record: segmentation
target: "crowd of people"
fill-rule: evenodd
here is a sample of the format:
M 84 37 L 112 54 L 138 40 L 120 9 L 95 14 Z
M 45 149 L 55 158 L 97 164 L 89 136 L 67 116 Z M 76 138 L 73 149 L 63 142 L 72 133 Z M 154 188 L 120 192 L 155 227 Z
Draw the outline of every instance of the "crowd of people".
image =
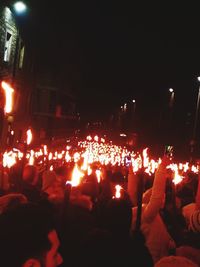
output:
M 185 177 L 181 183 L 176 185 L 172 182 L 173 171 L 167 168 L 171 161 L 170 157 L 164 156 L 153 175 L 146 174 L 143 169 L 135 173 L 132 166 L 102 165 L 98 162 L 93 162 L 90 167 L 91 171 L 89 175 L 86 171 L 80 183 L 73 187 L 70 181 L 75 162 L 69 162 L 63 165 L 57 166 L 52 170 L 48 169 L 39 169 L 37 165 L 24 164 L 23 160 L 8 168 L 1 168 L 0 181 L 0 265 L 6 267 L 17 267 L 96 266 L 136 266 L 141 267 L 194 266 L 200 266 L 200 174 L 189 171 L 185 173 Z M 101 168 L 101 180 L 96 179 L 95 171 Z M 116 185 L 122 189 L 116 195 Z

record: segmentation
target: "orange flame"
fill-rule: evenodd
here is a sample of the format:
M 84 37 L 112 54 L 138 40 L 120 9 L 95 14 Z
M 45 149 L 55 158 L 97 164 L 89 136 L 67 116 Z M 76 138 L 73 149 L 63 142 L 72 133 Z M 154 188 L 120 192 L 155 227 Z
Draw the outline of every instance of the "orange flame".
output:
M 179 174 L 178 170 L 177 165 L 175 165 L 174 172 L 174 179 L 172 180 L 175 185 L 179 184 L 183 179 L 184 177 Z
M 5 113 L 10 113 L 12 111 L 13 103 L 13 98 L 12 96 L 14 92 L 14 89 L 7 83 L 3 81 L 2 81 L 1 85 L 3 89 L 5 92 L 5 97 L 6 101 L 4 109 Z
M 28 129 L 26 133 L 27 133 L 27 145 L 29 145 L 31 143 L 32 139 L 32 133 L 31 129 Z
M 84 175 L 85 174 L 81 172 L 78 167 L 76 163 L 72 172 L 72 174 L 71 185 L 74 186 L 74 187 L 79 185 L 81 181 L 81 179 Z
M 32 150 L 31 149 L 29 161 L 29 165 L 34 165 L 34 151 Z
M 116 185 L 115 188 L 116 192 L 115 190 L 115 194 L 114 198 L 120 198 L 121 196 L 121 191 L 122 187 L 120 185 Z
M 11 167 L 16 164 L 16 154 L 12 153 L 12 151 L 8 151 L 10 152 L 5 152 L 3 155 L 3 166 L 6 167 L 10 168 Z
M 101 171 L 97 169 L 96 171 L 95 171 L 98 183 L 100 183 L 101 179 Z
M 145 148 L 143 151 L 143 167 L 148 167 L 149 162 L 149 158 L 147 152 L 148 148 Z

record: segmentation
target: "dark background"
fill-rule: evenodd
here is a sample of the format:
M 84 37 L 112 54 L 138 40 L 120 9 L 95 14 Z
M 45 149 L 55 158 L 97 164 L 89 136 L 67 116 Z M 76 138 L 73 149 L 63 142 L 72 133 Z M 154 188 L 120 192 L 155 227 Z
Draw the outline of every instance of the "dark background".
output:
M 61 1 L 30 0 L 26 2 L 29 7 L 29 12 L 25 18 L 20 18 L 25 37 L 42 55 L 43 60 L 41 64 L 51 65 L 65 75 L 69 88 L 77 94 L 78 106 L 82 117 L 86 120 L 107 120 L 126 102 L 136 99 L 136 115 L 135 131 L 139 132 L 144 144 L 160 142 L 161 143 L 174 142 L 179 146 L 188 145 L 192 137 L 198 90 L 199 85 L 197 79 L 200 74 L 200 35 L 199 10 L 195 3 L 174 1 L 146 2 L 142 1 L 138 4 L 131 1 L 123 1 L 119 3 L 108 1 Z M 169 110 L 169 88 L 173 88 L 175 92 L 173 110 Z M 173 117 L 169 123 L 169 115 L 170 111 Z M 197 140 L 199 135 L 199 127 L 197 127 Z

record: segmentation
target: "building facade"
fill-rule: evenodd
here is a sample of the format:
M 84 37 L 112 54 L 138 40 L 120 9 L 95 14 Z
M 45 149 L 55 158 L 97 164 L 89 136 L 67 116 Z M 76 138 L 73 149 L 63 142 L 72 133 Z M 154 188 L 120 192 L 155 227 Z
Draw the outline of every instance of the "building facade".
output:
M 77 126 L 78 117 L 77 117 L 75 97 L 64 88 L 61 87 L 51 78 L 55 76 L 49 73 L 47 68 L 41 73 L 37 60 L 37 50 L 33 47 L 27 46 L 21 35 L 21 30 L 14 13 L 9 7 L 0 3 L 0 82 L 4 81 L 12 86 L 14 90 L 13 97 L 13 106 L 12 110 L 9 114 L 5 114 L 4 110 L 5 102 L 5 96 L 1 86 L 0 91 L 0 134 L 1 148 L 5 149 L 8 146 L 10 146 L 17 142 L 23 142 L 25 137 L 26 130 L 31 126 L 38 143 L 40 138 L 44 139 L 56 136 L 63 136 L 68 133 L 73 131 Z

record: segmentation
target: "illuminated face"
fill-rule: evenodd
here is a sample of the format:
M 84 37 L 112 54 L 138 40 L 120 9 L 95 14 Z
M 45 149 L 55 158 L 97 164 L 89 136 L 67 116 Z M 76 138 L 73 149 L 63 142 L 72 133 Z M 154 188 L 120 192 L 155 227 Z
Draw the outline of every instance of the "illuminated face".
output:
M 63 261 L 62 257 L 59 253 L 58 250 L 60 243 L 57 234 L 55 230 L 53 230 L 48 234 L 48 238 L 51 244 L 51 248 L 50 249 L 47 253 L 45 259 L 45 267 L 56 267 L 61 265 Z

